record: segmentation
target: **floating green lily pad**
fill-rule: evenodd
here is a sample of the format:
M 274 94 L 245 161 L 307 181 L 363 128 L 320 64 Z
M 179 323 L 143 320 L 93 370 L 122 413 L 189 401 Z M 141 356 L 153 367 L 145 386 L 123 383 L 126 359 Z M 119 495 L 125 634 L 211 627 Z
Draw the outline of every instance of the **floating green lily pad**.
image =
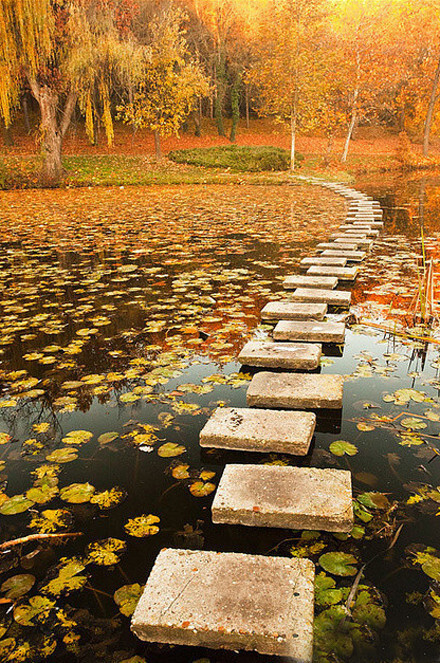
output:
M 339 576 L 352 576 L 356 574 L 357 570 L 355 566 L 359 561 L 351 554 L 337 551 L 333 552 L 325 553 L 319 557 L 319 563 L 322 568 L 329 573 Z
M 7 598 L 14 600 L 26 594 L 33 586 L 35 582 L 35 576 L 28 574 L 18 574 L 9 578 L 3 582 L 0 588 L 0 592 L 4 593 Z
M 131 616 L 133 613 L 142 594 L 144 588 L 145 587 L 137 583 L 129 585 L 124 585 L 114 592 L 113 599 L 118 606 L 121 613 L 126 616 Z
M 33 501 L 24 495 L 20 494 L 12 497 L 6 500 L 1 504 L 0 509 L 0 513 L 3 515 L 14 515 L 22 513 L 26 511 L 35 504 Z
M 64 501 L 75 504 L 79 504 L 89 502 L 92 495 L 94 494 L 95 490 L 94 486 L 88 483 L 74 483 L 70 485 L 65 487 L 60 490 L 60 498 Z
M 344 455 L 352 456 L 357 455 L 358 451 L 357 447 L 353 444 L 347 441 L 339 440 L 340 441 L 335 441 L 331 443 L 329 448 L 331 452 L 335 455 L 340 457 Z

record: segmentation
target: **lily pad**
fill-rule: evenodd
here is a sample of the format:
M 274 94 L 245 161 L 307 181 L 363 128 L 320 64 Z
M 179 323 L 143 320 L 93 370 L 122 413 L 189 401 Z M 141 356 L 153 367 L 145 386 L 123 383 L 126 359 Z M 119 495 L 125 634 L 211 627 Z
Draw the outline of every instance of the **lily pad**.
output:
M 210 482 L 194 481 L 189 487 L 191 494 L 196 497 L 203 497 L 207 496 L 212 493 L 216 489 L 216 485 Z
M 33 586 L 35 582 L 35 576 L 28 574 L 19 574 L 11 577 L 4 581 L 0 587 L 0 591 L 5 594 L 6 598 L 12 599 L 14 600 L 26 594 Z
M 49 462 L 62 463 L 67 463 L 72 461 L 78 458 L 77 452 L 75 448 L 62 447 L 54 450 L 47 455 L 46 458 Z
M 142 594 L 144 588 L 145 587 L 137 583 L 129 585 L 124 585 L 114 592 L 113 598 L 119 609 L 122 614 L 128 617 L 132 615 Z
M 321 572 L 315 576 L 315 603 L 320 606 L 327 606 L 339 603 L 342 599 L 343 594 L 341 590 L 335 588 L 336 584 L 334 579 Z
M 353 609 L 353 619 L 358 623 L 362 625 L 366 625 L 371 628 L 377 630 L 383 629 L 386 623 L 386 616 L 383 608 L 373 603 L 369 603 Z
M 42 511 L 40 515 L 34 515 L 29 523 L 28 527 L 32 529 L 36 529 L 41 533 L 54 533 L 61 529 L 69 527 L 72 521 L 72 515 L 69 510 L 61 509 L 49 509 Z
M 98 441 L 100 445 L 105 445 L 110 443 L 119 437 L 119 433 L 115 432 L 108 432 L 103 434 L 98 437 Z
M 341 440 L 339 440 L 331 443 L 329 448 L 331 452 L 335 455 L 340 457 L 344 455 L 352 456 L 357 455 L 358 451 L 357 447 L 353 444 L 349 442 Z
M 100 509 L 105 510 L 111 509 L 116 507 L 120 504 L 126 499 L 127 495 L 125 490 L 116 486 L 111 488 L 111 489 L 95 493 L 91 498 L 90 503 L 97 504 Z
M 7 499 L 1 504 L 0 509 L 0 513 L 3 515 L 14 515 L 22 513 L 26 511 L 35 504 L 34 502 L 23 494 L 19 494 Z
M 44 596 L 38 595 L 30 597 L 28 603 L 23 603 L 15 607 L 13 614 L 14 620 L 18 623 L 24 626 L 32 626 L 36 623 L 44 623 L 47 619 L 51 611 L 55 607 L 55 602 Z
M 367 492 L 362 494 L 357 497 L 358 501 L 364 506 L 368 508 L 380 510 L 385 510 L 390 507 L 390 503 L 388 499 L 385 494 L 378 492 Z
M 147 515 L 142 515 L 129 520 L 124 526 L 125 531 L 132 536 L 140 538 L 157 534 L 159 531 L 159 527 L 155 523 L 160 522 L 160 518 L 154 515 L 151 514 Z
M 165 443 L 159 447 L 157 452 L 159 456 L 164 458 L 173 457 L 181 455 L 186 452 L 186 448 L 182 445 L 175 443 Z
M 126 542 L 122 540 L 110 537 L 110 538 L 105 539 L 91 543 L 87 548 L 87 554 L 88 556 L 87 561 L 104 566 L 111 566 L 119 563 L 121 557 L 126 549 Z
M 41 587 L 41 592 L 56 597 L 70 593 L 71 591 L 80 589 L 87 583 L 87 576 L 79 574 L 85 569 L 85 564 L 79 559 L 74 557 L 72 558 L 61 558 L 60 563 L 56 568 L 54 577 Z
M 356 574 L 357 570 L 355 566 L 359 561 L 351 554 L 337 551 L 333 552 L 325 553 L 319 557 L 319 563 L 322 568 L 329 573 L 339 576 L 352 576 Z
M 60 490 L 60 498 L 64 501 L 75 504 L 79 504 L 89 502 L 91 498 L 95 491 L 95 487 L 88 483 L 74 483 L 65 487 Z

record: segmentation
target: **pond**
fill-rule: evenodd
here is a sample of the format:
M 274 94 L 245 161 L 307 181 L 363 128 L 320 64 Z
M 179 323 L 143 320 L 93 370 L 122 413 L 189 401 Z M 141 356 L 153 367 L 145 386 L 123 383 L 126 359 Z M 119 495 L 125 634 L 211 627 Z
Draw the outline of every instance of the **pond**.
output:
M 343 414 L 320 416 L 311 453 L 303 459 L 201 450 L 197 440 L 201 429 L 217 405 L 243 406 L 250 373 L 234 361 L 245 340 L 254 334 L 264 338 L 271 328 L 259 324 L 259 310 L 271 297 L 281 296 L 284 275 L 299 272 L 299 261 L 336 228 L 344 216 L 344 202 L 325 190 L 304 186 L 214 186 L 7 192 L 0 197 L 2 397 L 0 401 L 1 541 L 29 535 L 79 533 L 56 541 L 33 540 L 2 555 L 0 649 L 4 661 L 93 661 L 166 663 L 221 662 L 259 663 L 269 658 L 252 654 L 147 645 L 136 640 L 129 632 L 129 615 L 161 547 L 174 547 L 311 557 L 321 573 L 317 598 L 317 661 L 437 661 L 440 636 L 439 555 L 440 459 L 437 454 L 440 425 L 438 346 L 391 335 L 358 321 L 389 327 L 404 320 L 417 286 L 416 258 L 420 253 L 420 226 L 423 221 L 426 251 L 436 257 L 438 249 L 440 180 L 432 175 L 416 180 L 387 178 L 359 181 L 358 188 L 379 199 L 385 210 L 385 228 L 352 291 L 357 323 L 350 328 L 343 351 L 326 352 L 321 371 L 346 374 Z M 226 461 L 343 467 L 352 470 L 357 519 L 352 536 L 344 538 L 326 534 L 211 525 L 209 505 Z M 354 554 L 353 576 L 325 576 L 318 559 L 330 550 Z M 336 630 L 355 575 L 367 563 L 348 626 Z M 351 443 L 349 454 L 335 455 L 329 446 L 340 439 Z

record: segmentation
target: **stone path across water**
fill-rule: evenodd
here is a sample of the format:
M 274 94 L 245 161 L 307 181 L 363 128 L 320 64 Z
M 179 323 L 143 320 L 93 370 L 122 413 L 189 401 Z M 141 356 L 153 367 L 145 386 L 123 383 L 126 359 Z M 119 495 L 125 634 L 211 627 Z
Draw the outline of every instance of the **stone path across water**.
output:
M 262 319 L 277 322 L 271 340 L 250 340 L 243 348 L 237 360 L 258 367 L 282 368 L 284 372 L 260 371 L 254 375 L 247 391 L 247 408 L 217 408 L 200 433 L 200 446 L 240 451 L 271 452 L 305 456 L 308 452 L 316 426 L 316 414 L 305 410 L 326 408 L 342 409 L 344 376 L 339 375 L 288 371 L 317 369 L 320 360 L 322 343 L 344 343 L 345 323 L 324 320 L 328 306 L 350 306 L 351 292 L 335 289 L 340 282 L 354 281 L 360 268 L 349 263 L 363 261 L 383 226 L 381 209 L 376 201 L 344 185 L 302 178 L 334 191 L 350 200 L 346 220 L 331 237 L 332 241 L 317 245 L 318 255 L 304 258 L 299 266 L 307 269 L 306 275 L 291 275 L 284 280 L 283 289 L 288 290 L 292 301 L 271 301 L 261 310 Z M 311 663 L 313 654 L 313 597 L 314 565 L 310 560 L 200 551 L 166 550 L 159 554 L 132 619 L 132 629 L 142 640 L 174 644 L 185 644 L 218 648 L 254 650 L 262 654 L 283 656 L 302 663 Z M 353 525 L 351 474 L 345 470 L 272 465 L 230 464 L 225 466 L 212 506 L 213 523 L 222 524 L 350 532 Z

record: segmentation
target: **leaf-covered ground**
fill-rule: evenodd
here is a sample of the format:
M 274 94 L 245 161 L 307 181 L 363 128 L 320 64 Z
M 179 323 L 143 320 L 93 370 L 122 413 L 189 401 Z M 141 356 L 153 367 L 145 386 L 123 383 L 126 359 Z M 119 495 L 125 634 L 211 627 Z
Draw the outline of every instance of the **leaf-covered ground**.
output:
M 244 405 L 249 376 L 234 360 L 245 339 L 254 333 L 263 338 L 271 329 L 258 324 L 260 307 L 272 296 L 284 297 L 280 283 L 285 274 L 297 271 L 299 260 L 330 234 L 343 216 L 343 204 L 331 194 L 308 186 L 243 187 L 119 188 L 4 193 L 0 198 L 1 236 L 2 378 L 0 452 L 2 490 L 0 494 L 1 542 L 30 537 L 19 545 L 6 544 L 0 559 L 1 661 L 93 661 L 142 663 L 260 661 L 258 655 L 146 646 L 129 634 L 129 620 L 157 552 L 165 545 L 311 557 L 317 564 L 315 657 L 321 663 L 341 661 L 426 661 L 438 645 L 440 460 L 437 455 L 440 420 L 437 350 L 412 341 L 393 342 L 377 330 L 357 324 L 349 331 L 343 356 L 324 356 L 321 370 L 346 374 L 344 411 L 319 420 L 312 454 L 301 463 L 352 469 L 354 485 L 356 524 L 350 536 L 213 526 L 210 517 L 211 499 L 226 461 L 298 464 L 297 458 L 201 451 L 197 435 L 215 407 L 223 404 Z M 417 240 L 385 236 L 367 262 L 355 294 L 356 312 L 384 316 L 366 290 L 390 286 L 390 257 L 397 248 L 401 258 L 392 263 L 394 287 L 411 288 L 411 262 L 418 250 Z M 412 630 L 403 628 L 402 615 L 411 622 Z

